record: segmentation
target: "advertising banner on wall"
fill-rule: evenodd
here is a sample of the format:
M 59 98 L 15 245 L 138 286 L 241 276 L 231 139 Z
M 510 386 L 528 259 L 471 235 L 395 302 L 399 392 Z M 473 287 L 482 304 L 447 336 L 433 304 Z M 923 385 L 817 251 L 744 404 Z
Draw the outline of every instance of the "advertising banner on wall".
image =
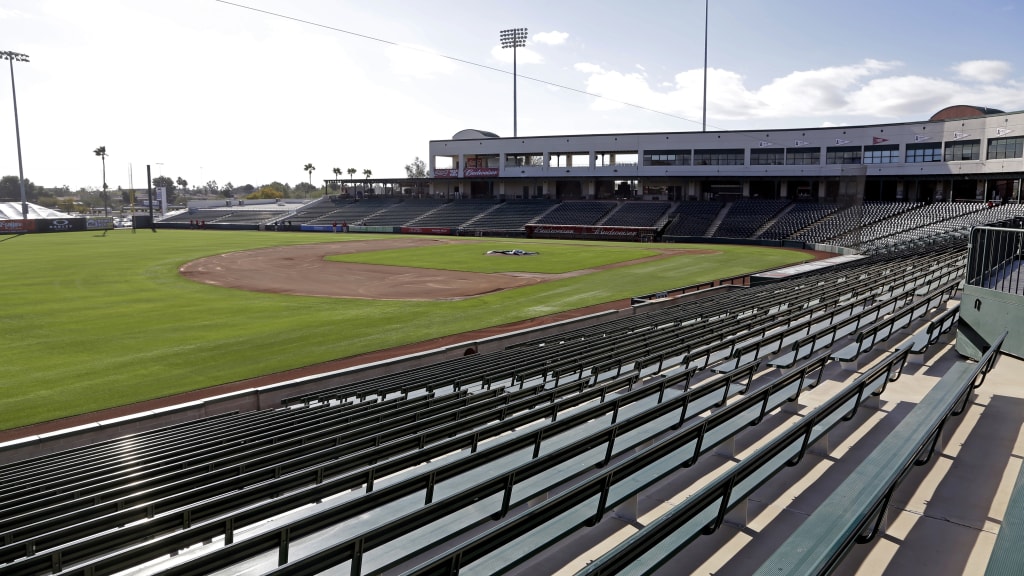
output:
M 499 168 L 466 168 L 465 173 L 465 177 L 495 177 L 499 175 Z
M 22 220 L 0 220 L 0 234 L 20 234 L 35 232 L 34 220 Z
M 451 235 L 453 231 L 449 228 L 429 227 L 401 227 L 400 232 L 404 234 L 420 234 L 443 235 Z
M 86 231 L 86 218 L 56 218 L 54 219 L 39 219 L 35 220 L 35 232 L 59 232 L 82 231 Z
M 652 236 L 657 230 L 653 228 L 626 227 L 581 226 L 575 225 L 559 225 L 530 224 L 526 225 L 527 238 L 569 238 L 637 241 L 646 236 Z
M 344 231 L 351 232 L 374 233 L 381 233 L 390 234 L 399 232 L 398 228 L 391 226 L 373 226 L 351 225 L 344 225 Z M 339 231 L 342 231 L 342 227 L 339 226 Z M 306 228 L 304 225 L 303 227 L 304 231 Z
M 61 232 L 82 231 L 89 229 L 113 229 L 113 219 L 109 217 L 86 218 L 82 217 L 17 220 L 0 220 L 0 234 L 15 234 Z
M 114 228 L 114 222 L 113 217 L 90 217 L 86 219 L 86 230 L 108 230 Z

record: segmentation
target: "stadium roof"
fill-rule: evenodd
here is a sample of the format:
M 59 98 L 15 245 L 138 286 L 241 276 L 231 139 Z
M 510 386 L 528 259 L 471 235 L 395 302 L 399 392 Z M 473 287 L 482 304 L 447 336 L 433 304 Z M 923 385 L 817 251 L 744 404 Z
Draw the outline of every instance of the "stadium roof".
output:
M 994 114 L 1005 114 L 1004 111 L 981 106 L 965 105 L 953 105 L 945 108 L 932 115 L 929 121 L 938 121 L 965 118 L 971 118 Z
M 456 133 L 452 138 L 454 140 L 471 140 L 487 138 L 499 138 L 499 136 L 495 133 L 487 131 L 474 129 L 465 129 Z

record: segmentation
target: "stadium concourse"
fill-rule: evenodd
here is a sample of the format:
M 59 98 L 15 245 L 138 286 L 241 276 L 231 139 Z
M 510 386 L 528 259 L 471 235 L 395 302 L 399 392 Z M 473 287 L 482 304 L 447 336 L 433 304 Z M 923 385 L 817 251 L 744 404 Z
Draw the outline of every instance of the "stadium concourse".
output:
M 947 233 L 758 285 L 719 287 L 639 306 L 628 315 L 604 315 L 496 337 L 492 351 L 407 366 L 409 357 L 268 386 L 262 392 L 281 399 L 276 409 L 216 414 L 19 460 L 8 457 L 19 450 L 118 424 L 110 421 L 2 444 L 0 571 L 15 574 L 317 574 L 621 574 L 880 573 L 1011 574 L 1020 540 L 1020 463 L 1023 452 L 1024 390 L 1019 387 L 1020 342 L 1003 335 L 990 339 L 971 329 L 975 297 L 960 307 L 966 289 L 1018 274 L 1021 243 L 994 239 L 980 257 L 969 251 L 965 236 Z M 119 419 L 142 429 L 157 412 Z M 1020 218 L 998 223 L 1008 234 L 1022 231 Z

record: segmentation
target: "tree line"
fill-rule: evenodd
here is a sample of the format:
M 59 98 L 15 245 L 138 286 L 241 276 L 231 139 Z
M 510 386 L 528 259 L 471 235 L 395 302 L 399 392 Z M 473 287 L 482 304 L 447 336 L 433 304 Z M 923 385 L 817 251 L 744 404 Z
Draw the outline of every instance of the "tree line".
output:
M 241 197 L 251 199 L 268 198 L 312 198 L 327 192 L 312 183 L 312 175 L 316 168 L 308 162 L 303 168 L 309 179 L 294 186 L 276 181 L 258 186 L 247 184 L 237 186 L 230 182 L 220 185 L 214 179 L 199 185 L 192 185 L 182 177 L 159 176 L 152 178 L 153 189 L 165 187 L 169 204 L 182 204 L 191 199 L 229 198 Z M 105 178 L 105 167 L 106 147 L 100 146 L 92 152 L 102 160 L 103 180 L 101 187 L 83 187 L 72 191 L 68 186 L 50 187 L 35 184 L 28 178 L 24 179 L 26 200 L 34 204 L 70 213 L 103 210 L 119 210 L 132 204 L 131 191 L 120 186 L 115 189 L 108 189 Z M 21 196 L 18 175 L 8 175 L 0 178 L 0 202 L 20 202 Z M 426 163 L 417 156 L 414 161 L 404 166 L 407 178 L 427 178 Z M 356 183 L 353 178 L 360 171 L 355 168 L 343 169 L 336 167 L 331 169 L 336 180 L 340 180 L 343 173 L 348 175 L 352 188 Z M 362 169 L 362 177 L 368 181 L 372 176 L 371 169 Z M 135 188 L 136 195 L 146 195 L 146 188 Z M 331 189 L 336 192 L 343 187 L 332 183 Z M 139 203 L 142 198 L 135 198 L 135 204 Z

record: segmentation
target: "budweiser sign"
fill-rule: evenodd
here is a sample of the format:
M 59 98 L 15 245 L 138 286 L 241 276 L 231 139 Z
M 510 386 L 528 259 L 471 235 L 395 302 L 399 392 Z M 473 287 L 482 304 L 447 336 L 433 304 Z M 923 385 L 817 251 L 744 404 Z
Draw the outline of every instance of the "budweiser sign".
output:
M 499 172 L 498 168 L 465 168 L 465 177 L 481 177 L 498 176 Z

